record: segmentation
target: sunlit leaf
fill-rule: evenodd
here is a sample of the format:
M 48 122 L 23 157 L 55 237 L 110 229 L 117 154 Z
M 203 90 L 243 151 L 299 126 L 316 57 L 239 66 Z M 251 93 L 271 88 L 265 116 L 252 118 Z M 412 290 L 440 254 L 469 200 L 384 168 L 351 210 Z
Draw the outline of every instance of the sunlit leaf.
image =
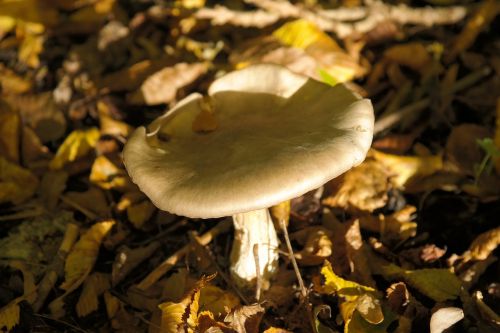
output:
M 115 222 L 111 220 L 107 221 L 101 222 L 95 224 L 81 236 L 78 242 L 76 243 L 66 259 L 65 270 L 65 282 L 59 287 L 62 289 L 67 291 L 76 289 L 86 278 L 91 271 L 97 258 L 100 246 L 102 241 L 114 224 Z
M 84 157 L 90 153 L 95 146 L 100 135 L 98 128 L 91 128 L 87 130 L 76 130 L 69 134 L 58 149 L 56 154 L 50 164 L 51 169 L 60 169 L 69 162 L 73 162 L 80 158 Z
M 331 264 L 326 260 L 325 263 L 321 270 L 321 274 L 325 277 L 325 282 L 323 288 L 326 293 L 335 293 L 341 296 L 348 298 L 353 297 L 360 296 L 367 293 L 373 293 L 377 291 L 373 288 L 364 286 L 355 282 L 346 280 L 336 275 L 332 268 Z
M 223 290 L 221 288 L 211 285 L 209 285 L 201 289 L 200 299 L 199 302 L 201 310 L 205 311 L 209 311 L 216 315 L 222 314 L 226 314 L 227 310 L 231 310 L 240 304 L 239 298 L 231 292 Z
M 440 309 L 433 313 L 430 322 L 430 333 L 441 333 L 448 329 L 456 323 L 464 318 L 464 312 L 461 308 L 451 307 L 446 307 Z
M 105 156 L 101 155 L 96 158 L 92 166 L 89 178 L 91 182 L 104 189 L 108 189 L 125 190 L 131 186 L 130 181 L 124 169 L 120 168 L 112 161 Z

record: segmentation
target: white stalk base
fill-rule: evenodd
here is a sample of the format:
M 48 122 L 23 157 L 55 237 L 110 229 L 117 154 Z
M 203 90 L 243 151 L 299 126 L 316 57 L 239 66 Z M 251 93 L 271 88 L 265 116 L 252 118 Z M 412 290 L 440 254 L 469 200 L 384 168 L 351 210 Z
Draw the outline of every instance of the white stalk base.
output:
M 260 274 L 263 289 L 277 272 L 279 255 L 278 250 L 279 241 L 270 215 L 267 209 L 261 209 L 249 212 L 233 215 L 233 220 L 235 231 L 234 239 L 230 257 L 230 272 L 233 280 L 239 288 L 245 289 L 249 289 L 256 286 L 257 279 L 256 260 L 254 254 L 254 245 L 258 244 L 258 259 Z

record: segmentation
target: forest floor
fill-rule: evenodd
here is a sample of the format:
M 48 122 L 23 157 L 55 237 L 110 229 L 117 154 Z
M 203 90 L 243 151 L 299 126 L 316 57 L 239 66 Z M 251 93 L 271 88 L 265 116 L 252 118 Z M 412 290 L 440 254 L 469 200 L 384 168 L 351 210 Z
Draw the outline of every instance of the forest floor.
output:
M 500 1 L 439 0 L 405 1 L 353 0 L 321 1 L 223 0 L 128 1 L 110 0 L 11 0 L 0 3 L 0 331 L 20 332 L 318 332 L 500 332 L 500 264 L 498 260 L 500 234 Z M 211 83 L 224 74 L 259 63 L 274 63 L 332 86 L 343 83 L 373 103 L 375 114 L 374 142 L 364 162 L 317 189 L 271 210 L 279 233 L 279 269 L 270 282 L 259 276 L 251 288 L 242 288 L 231 279 L 229 259 L 234 236 L 230 219 L 191 219 L 159 210 L 131 180 L 123 163 L 122 151 L 134 129 L 148 124 L 193 92 L 206 93 Z

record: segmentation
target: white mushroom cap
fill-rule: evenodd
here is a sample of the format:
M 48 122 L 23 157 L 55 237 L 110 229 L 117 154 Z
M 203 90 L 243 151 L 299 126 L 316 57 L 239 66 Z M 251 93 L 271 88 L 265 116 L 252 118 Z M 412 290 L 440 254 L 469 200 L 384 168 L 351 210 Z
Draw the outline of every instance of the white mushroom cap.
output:
M 163 116 L 155 120 L 148 128 L 140 127 L 133 134 L 124 148 L 124 159 L 126 167 L 133 180 L 158 208 L 187 217 L 211 218 L 226 216 L 268 207 L 301 195 L 324 184 L 363 161 L 372 141 L 374 118 L 371 102 L 360 97 L 341 84 L 333 87 L 297 74 L 277 65 L 262 64 L 235 71 L 213 82 L 209 90 L 209 94 L 217 123 L 217 129 L 208 133 L 197 133 L 192 130 L 192 123 L 202 110 L 203 99 L 200 94 L 189 95 Z

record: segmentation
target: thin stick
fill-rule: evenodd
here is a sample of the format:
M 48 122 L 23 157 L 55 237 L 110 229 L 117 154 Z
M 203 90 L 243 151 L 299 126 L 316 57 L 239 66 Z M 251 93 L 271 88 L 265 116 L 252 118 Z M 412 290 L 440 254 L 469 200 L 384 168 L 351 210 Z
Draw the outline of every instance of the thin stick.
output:
M 79 211 L 91 220 L 95 220 L 99 217 L 97 215 L 86 208 L 82 206 L 73 200 L 64 195 L 60 196 L 61 201 L 62 201 L 72 207 Z
M 255 298 L 258 302 L 260 299 L 262 284 L 262 280 L 260 272 L 259 252 L 259 245 L 257 242 L 253 247 L 253 252 L 255 261 L 256 275 L 256 283 Z
M 285 223 L 284 219 L 279 219 L 279 224 L 284 236 L 288 251 L 288 255 L 292 263 L 299 285 L 301 291 L 301 295 L 304 300 L 307 298 L 307 291 L 303 282 L 299 268 L 294 255 L 289 236 Z
M 187 244 L 172 255 L 164 261 L 158 266 L 150 273 L 138 284 L 135 286 L 140 290 L 144 291 L 148 289 L 155 283 L 165 274 L 176 265 L 178 261 L 184 257 L 189 251 L 190 247 L 190 244 Z M 231 228 L 232 221 L 228 219 L 218 223 L 215 227 L 211 229 L 204 234 L 199 237 L 200 244 L 205 245 L 209 244 L 216 236 L 229 230 L 230 226 Z
M 374 130 L 374 134 L 378 134 L 383 131 L 389 129 L 402 119 L 413 114 L 420 112 L 430 106 L 431 101 L 431 97 L 426 97 L 397 111 L 379 119 L 375 123 Z M 456 82 L 454 86 L 451 89 L 451 93 L 456 93 L 471 86 L 491 73 L 491 68 L 485 67 L 468 75 Z

